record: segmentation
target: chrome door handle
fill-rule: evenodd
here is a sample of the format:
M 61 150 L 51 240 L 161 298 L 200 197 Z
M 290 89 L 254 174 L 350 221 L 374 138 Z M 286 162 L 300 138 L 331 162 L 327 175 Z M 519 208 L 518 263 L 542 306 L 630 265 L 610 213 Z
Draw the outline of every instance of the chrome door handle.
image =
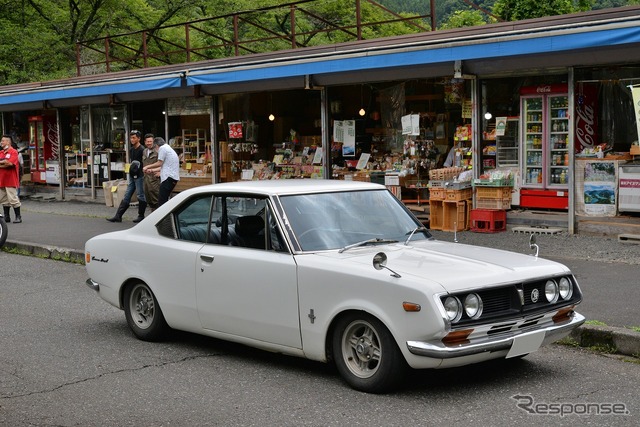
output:
M 209 263 L 213 262 L 214 258 L 214 256 L 206 255 L 200 255 L 201 260 L 203 260 L 205 262 Z

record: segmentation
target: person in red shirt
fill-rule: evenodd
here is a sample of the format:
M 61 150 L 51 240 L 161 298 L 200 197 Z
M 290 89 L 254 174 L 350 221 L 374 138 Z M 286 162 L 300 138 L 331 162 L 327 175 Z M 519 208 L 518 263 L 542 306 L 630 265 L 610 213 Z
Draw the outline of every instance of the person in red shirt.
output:
M 19 186 L 19 165 L 18 152 L 12 146 L 12 138 L 8 135 L 3 135 L 0 144 L 2 151 L 0 151 L 0 203 L 3 207 L 5 222 L 11 222 L 10 217 L 10 208 L 13 207 L 15 215 L 14 223 L 21 223 L 22 221 L 20 210 L 21 203 L 16 191 Z

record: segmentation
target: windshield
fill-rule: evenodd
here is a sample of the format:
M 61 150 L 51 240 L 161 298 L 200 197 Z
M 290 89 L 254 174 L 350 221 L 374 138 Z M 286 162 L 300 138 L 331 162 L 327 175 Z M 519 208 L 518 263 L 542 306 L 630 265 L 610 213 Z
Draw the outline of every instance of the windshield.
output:
M 385 243 L 389 241 L 405 242 L 413 231 L 412 240 L 423 240 L 431 237 L 427 230 L 421 230 L 414 232 L 421 224 L 405 210 L 404 206 L 387 190 L 374 190 L 372 191 L 351 191 L 345 192 L 284 196 L 280 199 L 290 225 L 303 251 L 310 251 L 340 249 L 352 245 L 370 240 L 375 244 L 376 240 Z

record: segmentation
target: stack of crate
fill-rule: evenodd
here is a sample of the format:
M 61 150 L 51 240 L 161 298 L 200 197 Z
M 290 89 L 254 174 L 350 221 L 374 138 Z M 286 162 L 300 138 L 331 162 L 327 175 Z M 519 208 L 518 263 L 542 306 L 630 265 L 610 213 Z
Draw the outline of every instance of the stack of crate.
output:
M 488 209 L 507 210 L 511 208 L 512 187 L 508 186 L 475 186 L 476 194 L 476 207 L 480 209 Z
M 476 198 L 476 208 L 471 211 L 470 225 L 471 231 L 489 233 L 498 232 L 506 230 L 506 210 L 510 209 L 511 205 L 512 190 L 511 186 L 484 184 L 485 185 L 476 183 L 474 186 Z
M 450 231 L 461 231 L 469 229 L 470 211 L 472 205 L 471 201 L 473 193 L 472 188 L 468 185 L 443 181 L 430 181 L 429 205 L 430 209 L 430 228 L 435 230 Z

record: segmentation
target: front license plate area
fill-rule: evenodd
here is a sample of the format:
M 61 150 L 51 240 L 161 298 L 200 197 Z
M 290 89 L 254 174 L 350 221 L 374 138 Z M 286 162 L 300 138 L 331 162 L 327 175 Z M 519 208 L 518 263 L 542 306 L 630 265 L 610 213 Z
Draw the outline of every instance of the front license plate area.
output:
M 525 355 L 535 351 L 540 347 L 544 339 L 545 335 L 545 331 L 536 331 L 516 336 L 506 358 L 510 358 Z

